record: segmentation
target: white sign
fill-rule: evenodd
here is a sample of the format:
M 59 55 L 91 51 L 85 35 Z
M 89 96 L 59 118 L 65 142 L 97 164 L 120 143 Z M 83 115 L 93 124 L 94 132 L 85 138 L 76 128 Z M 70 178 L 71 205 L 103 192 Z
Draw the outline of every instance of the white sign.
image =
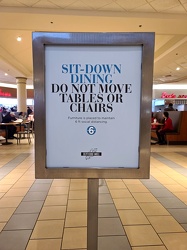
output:
M 45 45 L 45 81 L 46 115 L 46 166 L 49 168 L 57 167 L 62 168 L 66 167 L 73 168 L 137 168 L 139 159 L 140 116 L 141 84 L 142 46 L 63 46 Z

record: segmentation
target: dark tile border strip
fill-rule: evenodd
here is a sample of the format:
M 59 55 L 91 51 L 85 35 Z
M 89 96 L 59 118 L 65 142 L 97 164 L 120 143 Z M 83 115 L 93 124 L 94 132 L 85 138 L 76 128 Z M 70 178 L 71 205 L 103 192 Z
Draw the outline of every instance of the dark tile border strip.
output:
M 102 250 L 105 249 L 109 250 L 118 249 L 122 249 L 130 250 L 131 248 L 129 241 L 127 237 L 121 221 L 117 210 L 115 206 L 107 185 L 105 180 L 102 179 L 101 183 L 102 183 L 99 188 L 99 195 L 98 216 L 98 250 Z
M 1 180 L 7 175 L 14 169 L 22 162 L 28 157 L 32 154 L 29 153 L 24 153 L 20 154 L 13 159 L 7 163 L 2 167 L 0 169 L 0 180 Z
M 49 190 L 51 186 L 52 180 L 42 180 L 38 179 L 34 181 L 34 182 L 13 214 L 3 229 L 0 234 L 0 245 L 1 245 L 0 249 L 6 250 L 10 249 L 19 250 L 25 250 L 37 220 L 46 198 Z M 2 167 L 0 169 L 0 179 L 2 179 L 28 157 L 32 154 L 28 153 L 21 153 Z
M 151 180 L 140 180 L 156 198 L 166 209 L 178 222 L 187 232 L 187 205 L 184 203 L 177 197 L 164 186 L 157 180 L 153 177 L 151 175 Z M 186 169 L 180 165 L 156 153 L 152 152 L 151 155 L 153 157 L 161 162 L 165 164 L 169 167 L 173 169 L 177 172 L 185 176 L 187 176 L 187 169 Z M 187 157 L 187 153 L 183 153 L 177 152 L 178 153 L 186 157 Z M 155 185 L 157 185 L 157 188 L 155 188 Z M 160 191 L 157 190 L 161 189 L 160 190 Z M 154 187 L 153 185 L 154 182 Z
M 156 153 L 151 153 L 151 156 L 155 158 L 165 164 L 169 167 L 173 169 L 177 172 L 185 176 L 186 178 L 187 176 L 187 169 L 176 163 Z M 186 157 L 187 157 L 187 153 L 185 156 L 183 153 L 179 153 L 182 155 Z M 177 151 L 176 153 L 178 153 Z
M 53 180 L 35 180 L 31 187 L 9 220 L 5 226 L 0 234 L 0 240 L 2 248 L 4 250 L 12 249 L 17 250 L 25 250 L 28 243 L 33 230 L 46 198 L 50 188 Z M 13 236 L 17 234 L 17 238 Z M 7 239 L 10 237 L 11 241 Z

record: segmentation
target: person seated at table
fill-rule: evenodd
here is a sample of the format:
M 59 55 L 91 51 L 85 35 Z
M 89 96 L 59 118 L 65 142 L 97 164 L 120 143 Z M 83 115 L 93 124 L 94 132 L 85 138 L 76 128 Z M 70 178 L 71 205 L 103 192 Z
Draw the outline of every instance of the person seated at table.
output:
M 25 116 L 24 112 L 19 112 L 18 114 L 18 118 L 23 120 L 26 119 L 26 114 Z
M 9 123 L 14 121 L 17 120 L 14 113 L 12 112 L 8 112 L 2 119 L 2 123 Z M 15 138 L 14 135 L 16 132 L 16 126 L 14 125 L 9 125 L 7 126 L 8 134 L 8 139 L 13 139 Z M 4 129 L 6 129 L 6 126 L 4 125 L 0 126 Z
M 154 124 L 152 124 L 157 122 L 156 116 L 155 118 L 153 111 L 152 113 L 151 122 L 151 130 L 156 130 L 157 128 L 158 127 Z
M 169 116 L 169 114 L 166 110 L 163 114 L 164 120 L 164 124 L 162 128 L 156 131 L 157 136 L 159 145 L 167 144 L 166 143 L 165 136 L 166 132 L 168 132 L 173 131 L 173 127 L 172 120 Z

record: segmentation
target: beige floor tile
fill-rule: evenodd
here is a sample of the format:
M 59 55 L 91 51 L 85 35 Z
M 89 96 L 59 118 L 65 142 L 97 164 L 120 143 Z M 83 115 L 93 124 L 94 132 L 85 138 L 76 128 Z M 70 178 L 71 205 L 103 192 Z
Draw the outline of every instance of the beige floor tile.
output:
M 35 179 L 35 173 L 32 174 L 24 175 L 19 179 L 22 181 L 34 181 Z
M 106 179 L 104 180 L 108 183 L 109 182 L 119 182 L 117 183 L 122 182 L 124 181 L 121 179 Z M 105 179 L 101 179 L 98 181 L 103 180 Z
M 70 190 L 87 190 L 87 182 L 71 182 L 70 186 Z
M 134 184 L 136 185 L 132 184 L 127 184 L 127 188 L 131 191 L 129 192 L 136 192 L 140 193 L 141 192 L 146 193 L 144 192 L 149 192 L 149 190 L 142 184 Z
M 87 200 L 68 200 L 67 212 L 68 211 L 86 211 L 87 209 Z
M 112 198 L 123 198 L 132 197 L 131 193 L 127 190 L 129 189 L 120 189 L 120 191 L 117 189 L 111 189 L 110 191 Z
M 87 212 L 85 211 L 81 211 L 77 212 L 67 212 L 66 215 L 65 227 L 83 227 L 87 226 Z
M 21 180 L 23 181 L 19 181 L 14 184 L 13 188 L 18 188 L 27 187 L 31 187 L 34 182 L 34 180 L 26 180 L 28 181 Z
M 150 224 L 143 212 L 140 210 L 119 210 L 118 212 L 121 219 L 123 225 L 131 225 L 146 224 Z
M 58 187 L 69 187 L 70 183 L 70 179 L 57 179 L 53 180 L 51 187 L 52 186 L 53 187 L 57 186 Z
M 27 162 L 24 163 L 23 161 L 23 163 L 19 165 L 16 169 L 18 172 L 22 172 L 24 174 L 27 170 L 28 169 L 29 169 L 32 164 L 26 163 Z
M 118 199 L 114 199 L 114 202 L 117 209 L 139 209 L 139 207 L 137 203 L 134 198 L 125 198 L 121 199 L 122 198 Z
M 17 181 L 17 179 L 13 178 L 6 178 L 8 177 L 4 178 L 2 181 L 1 179 L 0 186 L 3 185 L 12 185 L 16 183 Z
M 178 180 L 178 183 L 182 186 L 186 188 L 187 188 L 187 178 L 186 177 L 183 179 Z
M 48 193 L 48 195 L 57 195 L 66 194 L 67 195 L 69 191 L 69 187 L 62 187 L 55 186 L 51 187 Z
M 11 172 L 10 172 L 6 177 L 10 179 L 14 179 L 17 180 L 24 174 L 21 173 L 15 173 L 15 174 Z
M 7 223 L 4 223 L 0 222 L 0 232 L 1 232 L 6 224 Z
M 46 220 L 55 219 L 53 220 L 58 219 L 65 219 L 66 207 L 67 206 L 46 206 L 44 207 L 43 207 L 40 213 L 38 220 Z
M 180 182 L 185 182 L 186 181 L 186 177 L 182 175 L 179 173 L 176 172 L 178 171 L 173 171 L 173 174 L 168 175 L 175 180 L 180 184 L 182 183 Z
M 176 185 L 177 184 L 176 181 L 175 181 L 167 176 L 161 178 L 159 177 L 158 179 L 161 184 L 166 185 Z
M 168 211 L 159 203 L 158 202 L 154 203 L 149 203 L 143 202 L 145 203 L 139 203 L 139 205 L 143 211 L 146 215 L 170 215 Z
M 2 198 L 5 194 L 5 193 L 0 192 L 0 198 Z
M 23 197 L 3 197 L 0 201 L 0 208 L 7 207 L 17 207 L 20 203 L 22 201 Z
M 132 193 L 133 196 L 137 202 L 151 202 L 149 203 L 153 202 L 157 202 L 157 199 L 150 193 Z
M 185 231 L 175 219 L 171 216 L 148 216 L 148 218 L 150 222 L 158 234 L 159 233 L 176 232 L 185 232 Z
M 0 182 L 0 192 L 7 192 L 9 190 L 11 190 L 9 189 L 13 186 L 9 184 L 10 185 L 6 184 L 1 184 Z
M 134 184 L 132 185 L 137 184 L 141 184 L 140 180 L 136 179 L 122 179 L 125 184 Z
M 187 190 L 186 188 L 178 184 L 174 185 L 165 185 L 166 188 L 172 192 L 186 192 Z
M 0 222 L 7 222 L 10 218 L 14 212 L 16 208 L 0 208 Z
M 31 234 L 31 239 L 35 239 L 50 238 L 61 238 L 62 236 L 63 228 L 64 224 L 64 220 L 50 220 L 46 221 L 37 221 L 37 222 L 33 231 L 32 236 Z
M 26 249 L 27 250 L 60 250 L 61 244 L 61 239 L 47 239 L 43 240 L 43 239 L 41 240 L 30 240 Z
M 6 193 L 4 197 L 16 197 L 21 196 L 21 197 L 25 196 L 29 189 L 27 186 L 26 188 L 24 187 L 20 188 L 12 188 Z
M 167 234 L 159 234 L 159 235 L 161 239 L 164 243 L 168 250 L 186 250 L 187 248 L 187 233 L 175 233 L 169 234 L 165 233 Z
M 141 247 L 133 247 L 132 250 L 168 250 L 164 247 L 166 246 L 145 246 Z
M 107 185 L 109 189 L 125 189 L 126 187 L 126 186 L 123 181 L 118 182 L 114 181 L 115 182 L 110 181 L 110 183 L 108 180 Z
M 83 183 L 87 185 L 88 182 L 87 179 L 71 179 L 71 183 Z
M 85 248 L 86 250 L 87 244 L 87 228 L 85 227 L 86 228 L 80 227 L 82 228 L 65 228 L 64 233 L 62 244 L 62 249 L 80 249 Z
M 22 168 L 17 167 L 17 168 L 12 171 L 11 170 L 11 174 L 13 174 L 13 176 L 18 175 L 19 177 L 20 173 L 22 176 L 26 171 L 27 168 L 25 167 L 24 169 Z
M 67 195 L 57 195 L 53 196 L 47 196 L 47 197 L 45 201 L 44 206 L 48 206 L 52 205 L 50 206 L 59 205 L 63 206 L 67 205 L 67 197 L 68 199 Z
M 158 236 L 152 227 L 153 226 L 147 225 L 140 225 L 138 226 L 124 226 L 125 230 L 127 234 L 127 236 L 131 244 L 131 246 L 142 246 L 159 245 L 163 245 L 163 244 Z
M 87 190 L 71 190 L 69 193 L 69 199 L 87 199 Z

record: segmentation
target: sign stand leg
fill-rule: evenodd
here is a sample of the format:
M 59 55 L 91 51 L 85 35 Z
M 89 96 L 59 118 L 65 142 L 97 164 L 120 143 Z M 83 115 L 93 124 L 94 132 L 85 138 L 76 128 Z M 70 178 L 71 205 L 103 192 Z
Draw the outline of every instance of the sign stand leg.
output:
M 88 198 L 87 217 L 87 250 L 97 250 L 98 248 L 98 206 L 98 195 L 99 179 L 93 179 L 89 178 L 88 181 Z

